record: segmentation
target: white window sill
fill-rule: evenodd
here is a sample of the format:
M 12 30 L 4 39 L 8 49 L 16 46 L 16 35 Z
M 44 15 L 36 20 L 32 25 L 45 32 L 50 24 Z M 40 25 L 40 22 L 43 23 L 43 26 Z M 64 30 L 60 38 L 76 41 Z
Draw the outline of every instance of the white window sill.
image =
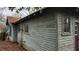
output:
M 68 32 L 64 32 L 60 35 L 65 36 L 70 36 L 72 34 Z

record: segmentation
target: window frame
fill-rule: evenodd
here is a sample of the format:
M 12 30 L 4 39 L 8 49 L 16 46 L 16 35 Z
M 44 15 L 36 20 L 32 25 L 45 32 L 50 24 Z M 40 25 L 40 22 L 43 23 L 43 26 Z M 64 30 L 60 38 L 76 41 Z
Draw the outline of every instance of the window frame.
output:
M 23 26 L 23 32 L 27 34 L 28 36 L 29 34 L 29 28 L 27 23 L 24 23 Z
M 28 33 L 29 31 L 28 26 L 29 25 L 25 23 L 24 25 L 25 29 L 24 27 L 24 32 Z
M 62 31 L 61 35 L 63 36 L 67 36 L 71 35 L 71 17 L 70 16 L 66 16 L 61 20 L 62 22 L 61 27 L 62 25 Z M 65 22 L 64 21 L 65 19 L 69 19 L 70 23 L 69 24 L 70 29 L 69 30 L 68 28 L 69 32 L 65 32 L 64 29 L 65 25 L 64 24 Z

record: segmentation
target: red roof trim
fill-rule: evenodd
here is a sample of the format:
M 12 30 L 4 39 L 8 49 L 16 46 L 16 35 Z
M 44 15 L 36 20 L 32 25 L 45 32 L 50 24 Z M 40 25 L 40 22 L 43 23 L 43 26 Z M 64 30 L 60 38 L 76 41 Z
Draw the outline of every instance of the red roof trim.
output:
M 20 21 L 20 17 L 18 18 L 19 17 L 9 16 L 7 18 L 9 23 L 14 23 L 18 21 L 19 19 Z

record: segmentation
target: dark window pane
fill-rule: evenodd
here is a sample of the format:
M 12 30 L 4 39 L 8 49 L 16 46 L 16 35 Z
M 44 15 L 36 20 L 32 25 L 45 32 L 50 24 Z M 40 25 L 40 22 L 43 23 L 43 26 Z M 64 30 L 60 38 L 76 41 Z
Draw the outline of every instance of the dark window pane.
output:
M 25 32 L 28 32 L 28 26 L 29 25 L 25 24 Z
M 70 32 L 70 18 L 68 17 L 69 18 L 65 18 L 64 21 L 64 32 Z

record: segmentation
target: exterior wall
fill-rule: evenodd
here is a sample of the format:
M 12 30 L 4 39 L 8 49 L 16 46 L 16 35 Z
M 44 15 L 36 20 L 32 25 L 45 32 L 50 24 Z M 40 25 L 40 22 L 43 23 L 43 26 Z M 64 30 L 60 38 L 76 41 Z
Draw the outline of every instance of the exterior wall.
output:
M 57 48 L 57 22 L 55 16 L 55 14 L 53 14 L 49 13 L 51 14 L 46 14 L 36 18 L 32 18 L 32 19 L 24 23 L 28 24 L 28 34 L 27 32 L 23 32 L 23 35 L 21 31 L 18 33 L 18 42 L 20 42 L 20 39 L 23 38 L 23 44 L 24 48 L 26 48 L 28 50 L 39 50 L 50 51 L 55 50 L 56 52 Z M 22 26 L 22 23 L 21 24 Z
M 23 31 L 22 32 L 23 28 L 22 28 L 23 27 L 22 23 L 21 24 L 17 25 L 17 42 L 20 44 L 21 44 L 23 40 Z M 22 25 L 22 26 L 21 26 Z M 21 28 L 22 28 L 22 29 Z
M 29 50 L 35 50 L 36 52 L 36 50 L 51 51 L 57 51 L 55 50 L 64 51 L 73 51 L 75 48 L 75 36 L 74 38 L 75 34 L 74 32 L 75 30 L 75 23 L 74 25 L 75 18 L 74 17 L 69 15 L 68 13 L 67 15 L 65 11 L 67 10 L 64 10 L 64 13 L 60 13 L 61 11 L 62 10 L 58 11 L 57 12 L 56 14 L 53 10 L 51 13 L 46 13 L 45 15 L 41 15 L 40 17 L 33 18 L 30 20 L 22 22 L 21 23 L 20 25 L 23 25 L 19 27 L 25 26 L 25 24 L 28 24 L 28 32 L 24 32 L 23 29 L 20 29 L 19 33 L 18 31 L 18 42 L 21 43 L 22 42 L 24 48 L 28 49 Z M 70 34 L 72 35 L 65 36 L 60 34 L 62 34 L 62 20 L 64 19 L 65 13 L 68 17 L 68 14 L 71 18 L 71 33 Z
M 75 29 L 74 25 L 76 25 L 74 23 L 75 19 L 72 15 L 70 21 L 71 19 L 71 35 L 65 36 L 60 34 L 62 34 L 62 23 L 61 23 L 64 18 L 64 15 L 60 13 L 60 15 L 59 13 L 57 17 L 58 19 L 58 50 L 61 51 L 73 51 L 75 48 L 75 37 L 74 39 L 75 34 L 74 33 Z
M 12 24 L 9 24 L 9 29 L 8 27 L 9 33 L 9 37 L 10 39 L 9 40 L 13 42 L 13 28 Z
M 8 39 L 12 42 L 16 42 L 16 31 L 15 33 L 16 29 L 15 26 L 13 24 L 9 24 L 9 38 L 11 39 Z M 11 36 L 10 34 L 11 32 Z M 11 28 L 10 29 L 10 27 L 11 27 Z
M 17 29 L 15 25 L 13 25 L 13 34 L 12 32 L 13 36 L 13 42 L 16 42 L 17 40 Z

